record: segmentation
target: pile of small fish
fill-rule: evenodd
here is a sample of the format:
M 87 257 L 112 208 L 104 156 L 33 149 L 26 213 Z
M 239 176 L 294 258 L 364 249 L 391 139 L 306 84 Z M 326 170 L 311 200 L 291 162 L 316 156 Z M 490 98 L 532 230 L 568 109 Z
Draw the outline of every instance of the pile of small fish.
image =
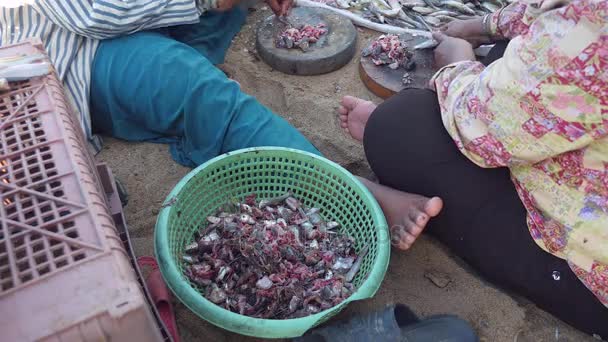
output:
M 515 0 L 335 0 L 329 2 L 325 0 L 315 0 L 340 9 L 347 9 L 364 18 L 376 22 L 404 28 L 426 30 L 430 27 L 437 28 L 451 21 L 458 19 L 469 19 L 494 12 L 514 1 Z
M 387 34 L 389 35 L 382 35 L 375 40 L 367 47 L 363 49 L 362 56 L 370 58 L 373 63 L 377 66 L 383 66 L 385 65 L 394 70 L 400 68 L 402 68 L 406 70 L 402 78 L 402 83 L 405 85 L 410 84 L 412 80 L 410 73 L 415 67 L 415 62 L 413 59 L 413 54 L 408 47 L 409 46 L 396 35 Z
M 307 209 L 295 198 L 289 194 L 272 199 L 258 201 L 253 193 L 245 199 L 245 203 L 229 203 L 222 207 L 216 215 L 207 217 L 208 225 L 194 235 L 195 241 L 184 248 L 185 275 L 201 289 L 202 295 L 212 302 L 230 311 L 253 317 L 269 319 L 285 319 L 303 317 L 328 309 L 339 304 L 353 293 L 355 288 L 352 282 L 367 252 L 366 245 L 357 256 L 354 248 L 355 242 L 353 238 L 336 232 L 339 223 L 322 219 L 317 208 Z
M 289 49 L 294 48 L 299 48 L 304 52 L 308 50 L 311 44 L 316 43 L 319 39 L 319 38 L 327 33 L 326 25 L 322 23 L 314 26 L 307 24 L 299 26 L 298 28 L 294 27 L 290 27 L 279 34 L 275 42 L 275 46 L 278 48 L 285 48 Z

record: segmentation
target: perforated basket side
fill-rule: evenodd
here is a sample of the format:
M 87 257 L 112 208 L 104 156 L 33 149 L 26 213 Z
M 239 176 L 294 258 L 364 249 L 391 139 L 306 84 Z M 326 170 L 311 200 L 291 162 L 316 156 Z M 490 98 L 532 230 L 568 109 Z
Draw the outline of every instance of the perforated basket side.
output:
M 47 76 L 11 84 L 12 90 L 0 96 L 0 330 L 6 340 L 70 340 L 75 336 L 85 339 L 96 339 L 126 335 L 125 329 L 143 328 L 144 332 L 134 335 L 147 340 L 159 340 L 159 336 L 136 279 L 109 212 L 104 193 L 100 191 L 98 177 L 92 158 L 88 153 L 81 128 L 64 96 L 62 85 L 53 73 Z M 31 41 L 0 48 L 0 57 L 44 53 L 41 43 Z

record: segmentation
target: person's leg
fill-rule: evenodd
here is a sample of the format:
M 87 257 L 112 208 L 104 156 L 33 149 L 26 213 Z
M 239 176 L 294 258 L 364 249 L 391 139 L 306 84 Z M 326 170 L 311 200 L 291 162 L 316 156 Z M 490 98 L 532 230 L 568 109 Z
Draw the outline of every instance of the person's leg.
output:
M 396 189 L 429 197 L 438 195 L 445 201 L 445 209 L 434 221 L 455 222 L 462 212 L 470 213 L 478 211 L 480 206 L 498 193 L 513 191 L 513 186 L 510 182 L 508 169 L 482 169 L 471 162 L 457 150 L 453 141 L 444 129 L 435 93 L 429 90 L 407 90 L 387 100 L 374 111 L 367 123 L 364 134 L 364 147 L 369 164 L 383 185 Z M 445 224 L 433 225 L 448 229 Z M 460 239 L 455 237 L 454 247 Z M 462 246 L 464 251 L 468 246 Z M 502 182 L 495 181 L 503 178 Z M 468 194 L 465 198 L 461 194 Z
M 184 25 L 167 28 L 168 35 L 176 40 L 192 47 L 205 56 L 211 63 L 215 65 L 223 63 L 227 51 L 234 37 L 241 29 L 246 20 L 247 10 L 245 6 L 241 5 L 236 7 L 229 11 L 223 12 L 208 12 L 202 15 L 198 24 Z
M 391 227 L 392 241 L 394 245 L 401 249 L 406 249 L 410 247 L 425 227 L 429 219 L 437 215 L 442 208 L 441 198 L 432 198 L 394 190 L 384 186 L 360 179 L 372 192 L 381 205 Z M 372 113 L 377 107 L 374 103 L 350 96 L 345 96 L 340 103 L 339 116 L 341 127 L 357 141 L 363 142 L 365 129 Z M 427 108 L 432 111 L 438 111 L 437 99 L 428 91 L 413 90 L 406 93 L 411 94 L 423 94 L 416 108 Z M 508 45 L 508 41 L 497 42 L 483 62 L 486 66 L 502 57 Z M 399 101 L 394 100 L 402 95 L 398 95 L 383 105 L 389 112 L 402 110 L 399 106 Z M 385 128 L 390 129 L 391 122 L 384 120 L 389 125 Z M 392 117 L 393 120 L 399 120 L 399 117 Z M 425 131 L 420 129 L 419 134 Z M 395 141 L 397 147 L 399 142 Z
M 396 190 L 386 186 L 372 182 L 359 176 L 359 180 L 367 187 L 378 202 L 382 209 L 390 228 L 391 244 L 396 247 L 402 250 L 406 250 L 410 248 L 425 228 L 429 220 L 437 216 L 441 211 L 443 207 L 443 202 L 441 198 L 437 197 L 432 198 Z
M 294 148 L 318 154 L 317 149 L 300 133 L 286 121 L 274 114 L 252 97 L 244 94 L 236 83 L 230 80 L 205 57 L 193 48 L 159 33 L 151 32 L 141 32 L 132 35 L 111 40 L 102 41 L 95 57 L 92 71 L 91 102 L 94 128 L 122 139 L 140 141 L 157 141 L 172 142 L 171 151 L 176 160 L 185 166 L 195 166 L 221 153 L 247 147 L 262 146 L 281 146 Z
M 383 185 L 402 191 L 429 196 L 440 196 L 444 201 L 445 208 L 429 225 L 427 231 L 449 247 L 455 254 L 461 257 L 488 279 L 498 285 L 528 298 L 544 309 L 583 331 L 608 336 L 608 311 L 578 279 L 569 268 L 566 262 L 543 251 L 531 238 L 526 223 L 526 212 L 513 186 L 508 169 L 484 169 L 477 166 L 461 154 L 444 128 L 435 94 L 425 90 L 407 90 L 388 100 L 376 109 L 367 122 L 364 133 L 364 146 L 369 163 Z
M 482 61 L 483 64 L 487 66 L 489 65 L 503 56 L 506 49 L 508 45 L 509 41 L 503 40 L 504 41 L 500 41 L 496 42 L 494 47 L 490 50 L 488 54 Z

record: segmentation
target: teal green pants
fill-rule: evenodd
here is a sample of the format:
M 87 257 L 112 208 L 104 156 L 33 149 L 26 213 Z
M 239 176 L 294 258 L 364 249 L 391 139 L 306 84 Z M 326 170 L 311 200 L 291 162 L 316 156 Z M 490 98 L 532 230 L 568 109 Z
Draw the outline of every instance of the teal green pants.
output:
M 97 132 L 132 141 L 146 141 L 170 144 L 170 151 L 176 161 L 184 166 L 194 167 L 220 154 L 242 148 L 261 146 L 283 146 L 319 154 L 318 150 L 300 133 L 286 121 L 261 104 L 254 98 L 242 92 L 237 83 L 229 79 L 214 65 L 222 63 L 230 43 L 245 21 L 246 11 L 241 8 L 224 13 L 211 13 L 203 15 L 199 24 L 174 27 L 151 32 L 141 32 L 115 39 L 102 41 L 95 57 L 92 70 L 91 100 L 93 129 Z

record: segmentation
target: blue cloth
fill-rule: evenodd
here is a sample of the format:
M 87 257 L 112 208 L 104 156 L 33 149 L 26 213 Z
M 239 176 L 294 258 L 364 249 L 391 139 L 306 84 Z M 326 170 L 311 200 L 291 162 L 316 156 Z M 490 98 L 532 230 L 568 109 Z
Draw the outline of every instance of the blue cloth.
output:
M 479 340 L 471 326 L 465 321 L 453 315 L 437 315 L 425 319 L 420 322 L 406 326 L 401 328 L 401 337 L 400 342 L 478 342 Z
M 149 32 L 142 32 L 101 42 L 94 60 L 92 72 L 91 99 L 93 128 L 97 131 L 130 141 L 143 141 L 169 143 L 172 156 L 179 164 L 194 167 L 220 154 L 242 148 L 260 146 L 283 146 L 320 154 L 318 150 L 300 133 L 286 121 L 273 113 L 254 98 L 242 92 L 237 83 L 227 78 L 223 72 L 213 65 L 222 62 L 232 39 L 240 29 L 245 20 L 246 10 L 240 8 L 224 13 L 209 13 L 202 16 L 199 24 L 168 28 Z
M 436 315 L 422 320 L 406 306 L 401 304 L 397 304 L 378 311 L 356 315 L 347 321 L 331 323 L 323 327 L 314 329 L 302 337 L 294 339 L 294 342 L 374 342 L 378 341 L 389 342 L 475 342 L 479 341 L 474 331 L 467 322 L 453 315 Z

